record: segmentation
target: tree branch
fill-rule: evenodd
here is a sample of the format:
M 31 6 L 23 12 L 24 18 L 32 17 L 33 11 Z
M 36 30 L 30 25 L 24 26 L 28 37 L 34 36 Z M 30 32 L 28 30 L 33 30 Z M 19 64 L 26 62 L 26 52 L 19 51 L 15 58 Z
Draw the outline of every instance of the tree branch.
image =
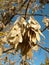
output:
M 19 12 L 21 10 L 23 6 L 27 3 L 28 0 L 25 0 L 22 4 L 18 10 Z
M 45 27 L 42 31 L 41 29 L 41 32 L 44 32 L 49 26 Z
M 14 50 L 14 47 L 11 48 L 4 51 L 2 52 L 5 53 L 6 53 L 12 50 Z
M 48 52 L 49 54 L 49 50 L 43 47 L 39 44 L 37 44 L 40 48 Z
M 27 12 L 29 5 L 29 4 L 31 0 L 29 0 L 26 8 L 25 15 L 25 20 L 26 18 Z

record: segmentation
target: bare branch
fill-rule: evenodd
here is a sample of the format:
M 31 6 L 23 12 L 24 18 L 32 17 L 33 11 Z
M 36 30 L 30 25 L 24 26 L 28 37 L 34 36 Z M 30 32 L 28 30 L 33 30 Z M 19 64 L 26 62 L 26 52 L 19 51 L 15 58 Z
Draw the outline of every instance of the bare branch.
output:
M 49 50 L 39 44 L 37 44 L 40 48 L 48 52 L 49 54 Z
M 26 18 L 27 12 L 29 5 L 29 4 L 31 0 L 29 0 L 26 8 L 25 15 L 25 20 Z
M 5 52 L 4 50 L 3 53 L 6 53 L 12 50 L 14 50 L 14 47 L 13 47 L 9 49 L 8 48 Z

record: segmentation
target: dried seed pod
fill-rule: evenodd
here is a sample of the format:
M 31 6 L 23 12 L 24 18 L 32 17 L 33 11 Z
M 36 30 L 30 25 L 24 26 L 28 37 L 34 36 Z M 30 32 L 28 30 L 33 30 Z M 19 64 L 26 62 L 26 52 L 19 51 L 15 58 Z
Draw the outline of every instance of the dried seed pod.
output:
M 17 0 L 18 3 L 22 3 L 24 1 L 22 0 Z
M 47 29 L 49 30 L 49 18 L 45 17 L 43 19 L 44 24 L 45 22 L 46 27 L 48 27 Z
M 30 17 L 29 21 L 27 22 L 29 22 L 30 32 L 29 34 L 30 38 L 32 41 L 33 42 L 36 44 L 36 41 L 39 41 L 40 43 L 40 35 L 42 35 L 43 37 L 43 35 L 40 30 L 41 27 L 39 23 L 37 23 L 39 22 L 35 20 L 34 17 Z
M 3 50 L 3 49 L 0 45 L 0 56 L 2 56 Z

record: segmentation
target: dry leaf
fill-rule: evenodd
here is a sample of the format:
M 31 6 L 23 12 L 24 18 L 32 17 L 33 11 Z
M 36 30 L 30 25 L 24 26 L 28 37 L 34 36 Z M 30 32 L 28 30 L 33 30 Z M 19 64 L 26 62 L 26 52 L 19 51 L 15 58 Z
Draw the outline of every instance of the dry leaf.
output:
M 49 18 L 45 17 L 43 18 L 43 22 L 44 22 L 46 26 L 48 26 L 47 30 L 48 29 L 49 31 Z
M 23 2 L 23 0 L 17 0 L 17 1 L 19 4 Z
M 30 41 L 34 42 L 35 44 L 36 42 L 36 34 L 34 30 L 32 29 L 31 29 L 29 34 L 30 36 Z
M 32 49 L 36 51 L 38 51 L 39 47 L 36 45 L 37 46 L 33 46 Z
M 40 43 L 40 35 L 37 31 L 36 34 L 36 38 Z
M 33 43 L 35 41 L 36 43 L 36 38 L 40 43 L 40 35 L 45 36 L 41 33 L 40 29 L 41 27 L 39 23 L 37 23 L 39 22 L 35 20 L 34 17 L 30 17 L 29 22 L 29 26 L 30 24 L 29 28 L 30 26 L 33 33 L 34 32 L 34 34 L 36 34 L 34 38 L 33 34 L 31 36 L 33 37 L 29 39 L 33 39 L 32 40 Z
M 7 37 L 5 35 L 2 39 L 1 37 L 1 41 L 5 43 L 7 43 Z
M 32 59 L 33 53 L 32 54 L 32 49 L 30 49 L 27 53 L 28 58 L 31 59 Z
M 14 44 L 17 43 L 22 42 L 22 39 L 21 30 L 17 23 L 16 23 L 10 32 L 8 39 L 9 42 Z
M 45 38 L 45 37 L 39 29 L 38 32 L 38 33 Z
M 3 51 L 2 47 L 0 47 L 0 56 L 1 56 Z
M 27 23 L 26 21 L 22 16 L 20 19 L 21 21 L 21 25 L 22 23 L 25 27 Z

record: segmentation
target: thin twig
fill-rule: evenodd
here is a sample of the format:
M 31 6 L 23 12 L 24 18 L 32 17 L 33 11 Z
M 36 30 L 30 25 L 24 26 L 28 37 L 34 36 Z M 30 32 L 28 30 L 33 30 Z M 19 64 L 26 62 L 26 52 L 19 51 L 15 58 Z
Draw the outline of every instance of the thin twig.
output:
M 25 20 L 26 18 L 27 12 L 29 5 L 29 4 L 31 0 L 29 0 L 26 8 L 25 15 Z
M 49 26 L 45 27 L 42 31 L 41 29 L 41 32 L 44 32 Z
M 27 3 L 28 0 L 25 0 L 22 4 L 18 10 L 19 12 L 21 10 L 23 6 Z
M 13 47 L 9 49 L 8 48 L 5 52 L 4 50 L 3 53 L 10 52 L 8 51 L 14 50 L 14 47 Z
M 39 44 L 37 44 L 40 48 L 48 52 L 49 54 L 49 50 L 45 48 Z

